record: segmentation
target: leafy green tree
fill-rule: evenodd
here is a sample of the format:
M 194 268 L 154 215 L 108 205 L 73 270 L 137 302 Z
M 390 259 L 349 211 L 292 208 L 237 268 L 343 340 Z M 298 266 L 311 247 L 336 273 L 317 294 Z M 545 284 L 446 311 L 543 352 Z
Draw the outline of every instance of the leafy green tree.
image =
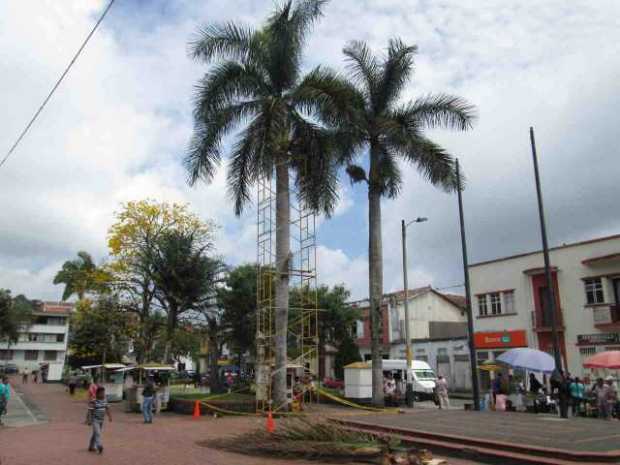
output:
M 424 129 L 445 128 L 463 131 L 471 128 L 475 115 L 475 108 L 460 97 L 445 94 L 429 95 L 402 103 L 401 98 L 413 71 L 414 56 L 418 47 L 404 44 L 400 39 L 391 39 L 388 44 L 387 53 L 383 58 L 376 58 L 364 42 L 353 42 L 345 47 L 344 53 L 348 61 L 351 80 L 347 99 L 338 100 L 323 112 L 332 121 L 339 121 L 333 115 L 332 111 L 335 106 L 340 110 L 343 133 L 342 142 L 349 145 L 348 151 L 359 156 L 368 154 L 368 170 L 351 163 L 347 170 L 353 182 L 364 182 L 368 188 L 369 234 L 369 285 L 372 359 L 373 367 L 373 404 L 383 405 L 381 342 L 381 302 L 383 291 L 383 273 L 381 215 L 381 198 L 395 198 L 401 190 L 402 180 L 399 161 L 414 164 L 429 182 L 448 191 L 455 189 L 455 168 L 454 157 L 424 134 Z
M 20 333 L 24 331 L 24 328 L 29 326 L 32 321 L 32 312 L 37 304 L 37 302 L 31 301 L 21 294 L 13 298 L 10 291 L 5 289 L 0 289 L 0 341 L 6 341 L 9 345 L 14 344 L 18 341 Z
M 77 259 L 66 261 L 63 265 L 61 270 L 56 274 L 53 282 L 55 285 L 64 284 L 65 286 L 61 300 L 66 300 L 75 294 L 79 299 L 83 299 L 88 292 L 102 292 L 106 287 L 109 282 L 110 277 L 105 271 L 97 266 L 94 262 L 91 255 L 84 251 L 79 251 Z
M 162 234 L 158 241 L 152 255 L 148 258 L 153 270 L 153 280 L 155 287 L 155 295 L 167 312 L 166 336 L 170 345 L 173 343 L 174 335 L 180 321 L 194 321 L 200 313 L 209 312 L 215 304 L 216 294 L 216 286 L 224 269 L 222 262 L 207 255 L 212 249 L 213 245 L 211 241 L 200 234 L 178 231 L 170 231 Z
M 128 351 L 130 340 L 135 336 L 129 315 L 123 309 L 116 297 L 112 296 L 100 296 L 96 300 L 84 299 L 77 302 L 76 311 L 71 318 L 71 332 L 69 340 L 70 364 L 74 367 L 90 364 L 95 364 L 111 362 L 121 362 L 124 356 Z
M 311 208 L 330 214 L 337 198 L 337 175 L 333 161 L 339 143 L 331 130 L 320 124 L 317 111 L 320 106 L 326 114 L 329 103 L 323 96 L 331 81 L 322 79 L 325 73 L 319 68 L 302 77 L 302 51 L 308 31 L 321 15 L 327 0 L 289 0 L 278 6 L 260 30 L 231 23 L 206 25 L 191 46 L 192 57 L 212 65 L 198 86 L 194 112 L 194 133 L 186 163 L 191 185 L 201 178 L 210 183 L 222 158 L 222 139 L 229 134 L 236 134 L 236 140 L 229 153 L 228 185 L 236 213 L 240 214 L 250 198 L 251 186 L 262 176 L 275 177 L 276 199 L 275 301 L 277 310 L 275 316 L 275 373 L 273 379 L 273 398 L 278 407 L 286 404 L 287 333 L 289 304 L 290 215 L 290 179 L 292 174 L 303 201 Z
M 224 281 L 225 286 L 218 290 L 218 301 L 223 311 L 222 316 L 222 323 L 225 329 L 227 341 L 233 350 L 238 354 L 239 365 L 241 368 L 241 358 L 245 353 L 254 349 L 256 327 L 257 289 L 257 269 L 255 264 L 245 264 L 236 267 L 229 271 Z
M 293 289 L 291 293 L 292 311 L 292 319 L 299 318 L 300 307 L 313 308 L 316 300 L 316 306 L 319 310 L 318 314 L 319 356 L 322 360 L 325 356 L 327 344 L 334 346 L 337 350 L 336 365 L 336 370 L 341 372 L 344 365 L 360 359 L 359 351 L 351 335 L 351 329 L 360 317 L 360 311 L 347 304 L 351 294 L 342 284 L 331 287 L 323 285 L 316 289 L 307 291 L 299 288 Z M 296 345 L 294 341 L 289 341 L 292 345 Z M 325 372 L 319 374 L 325 377 Z

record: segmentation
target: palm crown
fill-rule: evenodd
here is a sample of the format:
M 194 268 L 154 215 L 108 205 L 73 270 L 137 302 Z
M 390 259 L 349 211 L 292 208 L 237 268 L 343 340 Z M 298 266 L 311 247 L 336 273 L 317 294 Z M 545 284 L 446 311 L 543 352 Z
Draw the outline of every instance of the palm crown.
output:
M 426 137 L 422 130 L 439 127 L 461 130 L 469 130 L 475 117 L 474 107 L 459 97 L 443 94 L 428 95 L 406 103 L 399 103 L 399 99 L 413 72 L 413 57 L 417 50 L 417 46 L 408 46 L 398 39 L 391 39 L 385 57 L 381 62 L 372 54 L 364 42 L 351 42 L 344 50 L 352 80 L 348 107 L 342 108 L 346 113 L 345 122 L 351 128 L 348 132 L 351 148 L 350 152 L 360 154 L 362 148 L 369 148 L 371 160 L 370 171 L 367 179 L 365 170 L 356 165 L 350 165 L 347 170 L 353 181 L 367 180 L 370 189 L 384 196 L 395 197 L 401 188 L 401 174 L 398 165 L 398 159 L 414 163 L 431 183 L 450 190 L 455 187 L 454 158 L 441 147 Z
M 336 151 L 335 134 L 317 120 L 317 109 L 321 104 L 330 82 L 321 78 L 330 75 L 318 67 L 303 78 L 300 71 L 304 39 L 310 27 L 321 15 L 321 9 L 327 0 L 306 0 L 295 3 L 289 1 L 280 6 L 268 19 L 264 28 L 257 30 L 232 23 L 208 26 L 202 29 L 190 46 L 192 57 L 214 64 L 197 87 L 194 116 L 195 122 L 194 134 L 186 161 L 191 185 L 201 178 L 209 183 L 222 159 L 222 137 L 241 127 L 229 156 L 228 185 L 237 215 L 241 213 L 245 204 L 250 200 L 250 188 L 260 176 L 271 177 L 277 165 L 286 164 L 295 174 L 295 180 L 301 196 L 311 208 L 330 214 L 337 199 L 337 181 L 332 154 Z

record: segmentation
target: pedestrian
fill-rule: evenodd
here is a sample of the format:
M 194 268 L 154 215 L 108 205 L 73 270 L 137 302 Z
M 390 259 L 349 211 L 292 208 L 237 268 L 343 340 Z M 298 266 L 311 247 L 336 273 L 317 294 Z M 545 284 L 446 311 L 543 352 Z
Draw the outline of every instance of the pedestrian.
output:
M 446 379 L 440 374 L 436 383 L 437 394 L 439 398 L 439 409 L 449 409 L 450 407 L 448 392 L 448 385 Z
M 607 396 L 608 404 L 608 408 L 609 418 L 617 417 L 618 392 L 614 382 L 615 380 L 613 376 L 609 376 L 604 380 L 609 387 Z
M 100 454 L 103 454 L 102 433 L 103 425 L 106 413 L 110 422 L 112 421 L 110 410 L 106 399 L 105 388 L 99 386 L 96 391 L 96 395 L 95 399 L 89 402 L 88 415 L 88 424 L 92 426 L 92 432 L 88 450 L 93 452 L 96 451 Z
M 3 425 L 2 418 L 3 415 L 6 415 L 8 402 L 10 400 L 11 392 L 10 385 L 7 377 L 3 376 L 0 380 L 0 425 Z
M 493 404 L 495 405 L 497 401 L 497 396 L 498 394 L 502 394 L 502 388 L 503 384 L 502 373 L 497 373 L 495 378 L 493 381 L 492 386 L 493 400 Z
M 29 372 L 27 368 L 24 368 L 22 371 L 22 384 L 27 384 L 28 382 Z
M 542 384 L 537 379 L 535 374 L 534 373 L 530 373 L 529 378 L 529 391 L 533 394 L 538 394 L 541 388 L 542 388 Z
M 156 390 L 152 380 L 149 379 L 146 384 L 143 390 L 142 395 L 143 399 L 142 406 L 142 411 L 144 419 L 144 424 L 151 424 L 153 421 L 153 404 L 156 393 Z
M 608 419 L 609 415 L 609 402 L 608 404 L 609 390 L 610 390 L 609 385 L 604 382 L 603 378 L 598 378 L 596 384 L 593 389 L 593 392 L 596 396 L 597 403 L 598 417 L 604 419 Z
M 38 380 L 38 373 L 36 369 L 32 371 L 32 376 L 34 385 L 35 384 L 37 384 Z
M 78 382 L 77 377 L 74 373 L 71 373 L 68 382 L 69 392 L 71 396 L 74 396 L 76 387 Z
M 559 404 L 559 413 L 562 418 L 568 418 L 568 409 L 570 398 L 570 382 L 562 370 L 556 370 L 552 375 L 550 383 L 551 384 L 552 392 L 557 399 Z
M 88 400 L 91 401 L 95 400 L 97 391 L 99 387 L 97 381 L 97 379 L 98 378 L 94 377 L 90 379 L 90 383 L 88 389 Z
M 578 415 L 581 409 L 582 403 L 584 399 L 585 386 L 579 378 L 580 377 L 575 377 L 573 381 L 570 384 L 570 388 L 571 402 L 573 413 L 572 411 L 573 416 Z

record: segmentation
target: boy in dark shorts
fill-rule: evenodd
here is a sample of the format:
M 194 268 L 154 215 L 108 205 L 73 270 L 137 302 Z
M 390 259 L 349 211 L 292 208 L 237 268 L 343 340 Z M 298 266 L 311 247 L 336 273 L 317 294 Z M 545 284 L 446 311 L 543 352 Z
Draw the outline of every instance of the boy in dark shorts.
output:
M 109 421 L 112 421 L 112 419 L 108 404 L 106 400 L 105 389 L 102 387 L 98 387 L 96 391 L 96 395 L 94 399 L 89 402 L 88 415 L 88 424 L 92 426 L 92 432 L 89 444 L 89 451 L 97 452 L 101 455 L 103 452 L 102 437 L 102 432 L 105 415 L 107 414 Z

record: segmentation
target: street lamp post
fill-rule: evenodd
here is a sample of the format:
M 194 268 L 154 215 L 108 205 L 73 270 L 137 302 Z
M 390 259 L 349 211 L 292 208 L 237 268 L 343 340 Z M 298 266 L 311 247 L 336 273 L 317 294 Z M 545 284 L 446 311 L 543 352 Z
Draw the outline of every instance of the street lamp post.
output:
M 411 367 L 413 358 L 411 345 L 409 312 L 408 301 L 407 252 L 406 243 L 406 228 L 413 223 L 419 223 L 427 221 L 427 218 L 423 217 L 419 217 L 407 223 L 406 223 L 404 219 L 401 221 L 402 235 L 403 274 L 404 294 L 405 326 L 406 350 L 407 365 L 406 376 L 406 403 L 408 407 L 413 407 L 414 403 L 414 394 L 411 373 Z

